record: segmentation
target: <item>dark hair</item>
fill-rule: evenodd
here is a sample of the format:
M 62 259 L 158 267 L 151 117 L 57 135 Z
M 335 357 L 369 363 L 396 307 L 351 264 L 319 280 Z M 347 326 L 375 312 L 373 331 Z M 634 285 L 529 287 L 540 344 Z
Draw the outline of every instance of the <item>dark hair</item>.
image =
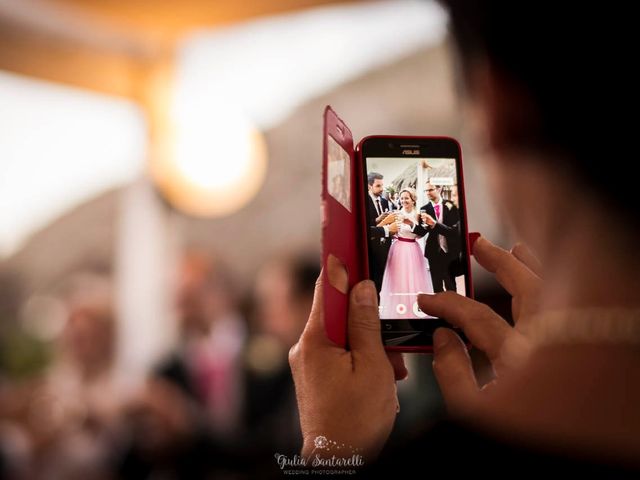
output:
M 509 133 L 511 142 L 543 151 L 559 152 L 565 168 L 585 185 L 611 185 L 608 194 L 620 206 L 636 206 L 638 201 L 632 182 L 632 175 L 625 175 L 622 168 L 633 153 L 631 125 L 620 112 L 621 107 L 632 104 L 631 95 L 636 93 L 635 77 L 629 72 L 635 28 L 622 25 L 635 19 L 630 7 L 620 2 L 605 6 L 592 2 L 573 3 L 543 0 L 535 2 L 513 2 L 494 0 L 440 0 L 450 14 L 450 26 L 459 51 L 465 80 L 469 80 L 475 65 L 485 63 L 505 78 L 520 93 L 532 112 Z M 520 106 L 516 105 L 512 109 L 517 113 Z
M 315 290 L 316 282 L 320 274 L 320 259 L 314 255 L 306 254 L 294 258 L 291 263 L 292 289 L 292 295 L 296 298 L 312 298 Z
M 375 172 L 370 172 L 368 175 L 368 185 L 373 185 L 374 181 L 377 180 L 381 180 L 383 179 L 383 175 L 379 173 Z

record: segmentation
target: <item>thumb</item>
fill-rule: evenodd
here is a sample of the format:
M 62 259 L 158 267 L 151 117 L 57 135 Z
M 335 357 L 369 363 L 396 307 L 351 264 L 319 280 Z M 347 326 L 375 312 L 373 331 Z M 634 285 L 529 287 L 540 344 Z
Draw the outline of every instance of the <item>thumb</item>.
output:
M 363 353 L 384 354 L 384 349 L 382 344 L 380 322 L 378 312 L 378 307 L 377 294 L 374 283 L 368 279 L 355 285 L 350 294 L 350 300 L 348 324 L 348 330 L 349 344 L 352 351 L 358 351 Z

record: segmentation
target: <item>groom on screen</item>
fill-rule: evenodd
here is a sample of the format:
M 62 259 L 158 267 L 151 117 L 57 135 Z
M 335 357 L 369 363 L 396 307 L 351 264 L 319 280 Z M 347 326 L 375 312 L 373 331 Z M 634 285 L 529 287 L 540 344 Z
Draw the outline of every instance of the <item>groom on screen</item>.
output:
M 423 234 L 429 234 L 426 240 L 424 254 L 428 261 L 433 284 L 434 292 L 451 291 L 456 291 L 455 277 L 452 273 L 452 266 L 457 256 L 455 245 L 459 231 L 459 224 L 460 218 L 459 211 L 453 202 L 443 199 L 441 195 L 442 188 L 427 181 L 425 189 L 429 202 L 419 209 L 426 212 L 421 214 L 422 224 L 414 227 L 414 233 Z
M 376 226 L 390 214 L 390 208 L 388 200 L 382 197 L 382 193 L 384 188 L 383 177 L 380 173 L 374 172 L 370 172 L 367 179 L 368 183 L 367 210 L 366 208 L 368 232 L 369 262 L 370 278 L 374 281 L 378 294 L 381 289 L 383 276 L 393 235 L 398 232 L 398 227 L 395 222 L 383 227 Z

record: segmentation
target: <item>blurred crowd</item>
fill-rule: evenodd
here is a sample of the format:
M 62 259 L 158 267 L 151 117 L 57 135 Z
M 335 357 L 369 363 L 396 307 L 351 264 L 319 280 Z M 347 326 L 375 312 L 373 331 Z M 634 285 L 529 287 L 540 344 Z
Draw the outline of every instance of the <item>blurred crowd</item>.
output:
M 173 301 L 179 332 L 174 349 L 153 367 L 142 384 L 133 385 L 117 365 L 117 327 L 113 280 L 107 269 L 91 269 L 77 273 L 64 280 L 53 295 L 22 298 L 18 279 L 4 275 L 0 283 L 0 478 L 82 479 L 141 478 L 254 478 L 280 473 L 274 460 L 274 453 L 296 454 L 301 442 L 293 383 L 287 359 L 289 348 L 295 343 L 306 323 L 319 270 L 319 255 L 309 253 L 275 256 L 259 268 L 250 287 L 241 292 L 222 260 L 202 251 L 189 251 L 184 253 L 175 276 Z M 398 421 L 411 429 L 412 419 L 430 406 L 416 401 Z M 407 394 L 429 382 L 429 376 L 421 376 L 399 387 Z
M 130 388 L 125 375 L 116 369 L 117 337 L 112 278 L 105 272 L 83 271 L 66 280 L 54 299 L 42 300 L 33 308 L 19 300 L 19 282 L 3 279 L 0 368 L 0 471 L 6 478 L 193 478 L 245 474 L 271 459 L 276 450 L 293 451 L 300 442 L 293 388 L 286 356 L 305 324 L 319 270 L 319 257 L 314 255 L 282 256 L 267 263 L 256 273 L 254 286 L 245 295 L 234 288 L 233 274 L 216 258 L 199 251 L 186 252 L 176 274 L 174 303 L 179 323 L 179 335 L 173 352 L 153 367 L 143 385 Z M 49 324 L 56 313 L 61 323 L 48 342 L 33 332 L 39 314 Z

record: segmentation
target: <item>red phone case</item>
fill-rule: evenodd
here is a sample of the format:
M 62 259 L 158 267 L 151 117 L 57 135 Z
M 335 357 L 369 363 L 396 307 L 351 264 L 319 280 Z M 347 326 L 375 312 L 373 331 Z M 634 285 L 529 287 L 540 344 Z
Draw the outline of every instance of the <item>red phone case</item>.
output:
M 325 326 L 329 339 L 343 347 L 347 347 L 347 327 L 348 295 L 341 292 L 332 286 L 327 275 L 327 259 L 331 253 L 346 266 L 348 276 L 348 286 L 349 290 L 358 282 L 365 278 L 364 258 L 360 249 L 363 241 L 359 227 L 358 215 L 361 210 L 357 177 L 358 167 L 356 163 L 352 133 L 346 125 L 328 105 L 324 114 L 322 193 L 322 239 L 323 283 Z M 351 202 L 351 211 L 348 210 L 330 194 L 328 189 L 329 135 L 347 152 L 349 159 L 349 187 Z
M 348 344 L 347 331 L 348 295 L 340 292 L 330 284 L 327 275 L 327 258 L 332 254 L 340 260 L 347 268 L 349 290 L 358 282 L 369 277 L 366 227 L 364 220 L 364 185 L 361 180 L 362 170 L 361 146 L 366 137 L 359 142 L 355 151 L 352 133 L 346 125 L 328 105 L 324 113 L 323 162 L 322 185 L 322 249 L 325 325 L 328 338 L 338 345 L 346 348 Z M 349 155 L 350 179 L 351 211 L 349 211 L 329 193 L 327 181 L 328 175 L 328 136 L 332 137 Z M 467 266 L 469 281 L 469 297 L 473 298 L 473 285 L 471 275 L 470 257 L 473 245 L 480 234 L 476 232 L 469 232 L 466 238 Z M 459 196 L 465 219 L 467 218 L 461 146 L 457 145 L 460 151 L 459 178 Z M 432 346 L 401 347 L 384 347 L 390 351 L 419 352 L 432 352 Z M 393 136 L 379 135 L 378 138 L 412 138 L 409 136 Z M 459 143 L 450 137 L 429 137 L 423 136 L 418 138 L 447 138 Z

